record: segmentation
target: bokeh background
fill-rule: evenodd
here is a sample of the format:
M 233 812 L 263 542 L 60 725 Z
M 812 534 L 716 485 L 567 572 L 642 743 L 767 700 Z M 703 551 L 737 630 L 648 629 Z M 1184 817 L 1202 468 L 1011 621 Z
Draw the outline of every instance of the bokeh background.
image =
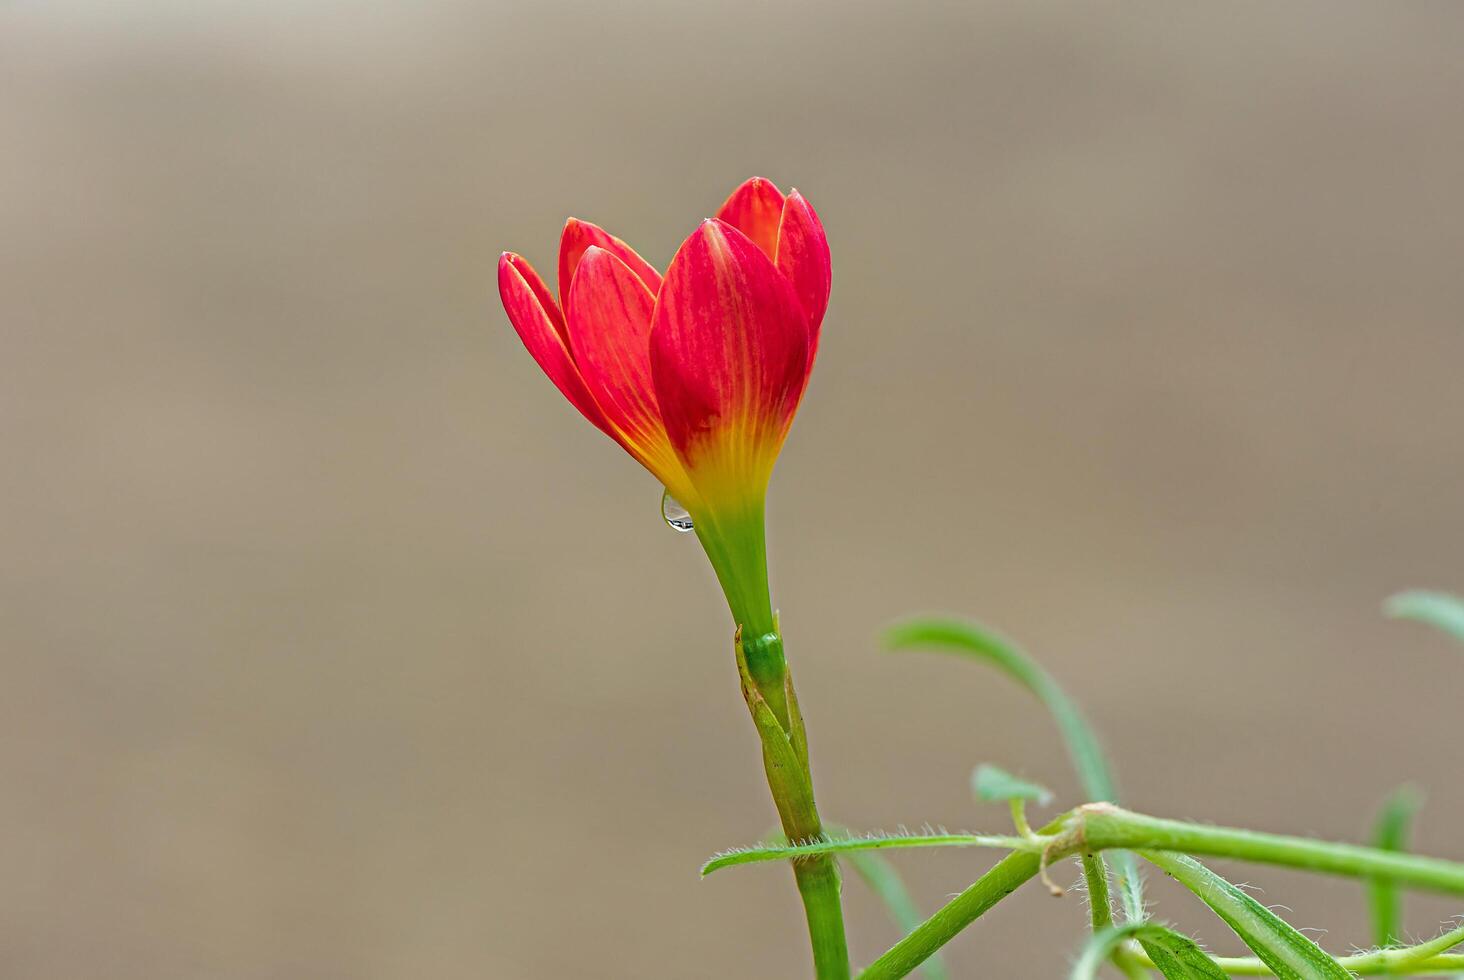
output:
M 739 180 L 755 172 L 802 188 L 823 213 L 835 252 L 835 292 L 815 380 L 773 483 L 774 583 L 810 724 L 822 809 L 851 826 L 1001 829 L 1004 815 L 969 800 L 969 767 L 992 760 L 1079 798 L 1051 724 L 995 674 L 938 657 L 883 655 L 877 632 L 914 609 L 971 613 L 1021 639 L 1077 693 L 1117 757 L 1130 804 L 1160 814 L 1357 839 L 1388 789 L 1408 778 L 1430 789 L 1418 846 L 1460 857 L 1459 705 L 1464 662 L 1442 637 L 1380 616 L 1381 598 L 1406 585 L 1464 588 L 1464 274 L 1463 6 L 1452 4 L 751 3 L 5 1 L 0 8 L 0 973 L 9 978 L 720 978 L 805 975 L 805 939 L 789 874 L 767 866 L 696 878 L 710 851 L 759 838 L 774 821 L 728 651 L 728 616 L 695 541 L 661 525 L 654 482 L 562 402 L 521 348 L 498 306 L 491 269 L 501 249 L 520 250 L 551 274 L 558 228 L 569 213 L 609 225 L 659 264 Z M 1083 940 L 1084 903 L 1027 888 L 949 947 L 956 976 L 1060 977 Z M 1340 951 L 1370 939 L 1355 884 L 1233 867 Z M 927 910 L 976 878 L 989 855 L 927 852 L 898 858 Z M 867 963 L 896 935 L 854 882 L 847 886 L 855 958 Z M 1160 883 L 1161 913 L 1233 952 L 1224 928 Z M 1408 925 L 1425 935 L 1458 903 L 1416 901 Z

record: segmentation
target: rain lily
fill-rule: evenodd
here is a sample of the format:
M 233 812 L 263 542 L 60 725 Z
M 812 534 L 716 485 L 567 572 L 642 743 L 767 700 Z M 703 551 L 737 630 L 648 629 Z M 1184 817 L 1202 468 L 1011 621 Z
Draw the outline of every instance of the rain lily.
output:
M 644 466 L 687 511 L 721 584 L 737 627 L 736 651 L 743 694 L 762 742 L 765 771 L 788 840 L 815 840 L 823 836 L 807 760 L 807 741 L 769 595 L 763 507 L 770 476 L 808 381 L 830 290 L 830 259 L 824 231 L 811 206 L 794 190 L 785 196 L 768 180 L 752 178 L 736 189 L 713 218 L 705 220 L 679 247 L 663 276 L 622 241 L 586 222 L 569 219 L 560 242 L 557 298 L 522 257 L 506 252 L 499 262 L 499 289 L 509 317 L 530 353 L 571 404 Z M 825 857 L 797 863 L 794 870 L 806 915 L 819 980 L 849 980 L 837 865 Z
M 764 501 L 771 472 L 807 384 L 830 291 L 830 261 L 826 238 L 815 212 L 795 189 L 785 196 L 769 181 L 753 177 L 735 190 L 714 218 L 705 220 L 678 249 L 663 277 L 627 244 L 594 225 L 570 218 L 560 240 L 557 298 L 524 258 L 508 252 L 499 260 L 499 288 L 506 311 L 527 349 L 564 396 L 589 420 L 640 462 L 687 511 L 720 580 L 736 623 L 756 636 L 774 631 L 765 560 Z

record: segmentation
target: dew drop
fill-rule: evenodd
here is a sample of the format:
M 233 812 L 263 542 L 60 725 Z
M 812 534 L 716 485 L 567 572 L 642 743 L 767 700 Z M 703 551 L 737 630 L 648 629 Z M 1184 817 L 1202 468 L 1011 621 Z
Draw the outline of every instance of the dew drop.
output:
M 668 491 L 664 491 L 661 503 L 661 513 L 666 524 L 674 530 L 683 533 L 691 532 L 694 528 L 693 520 L 686 508 L 673 497 Z

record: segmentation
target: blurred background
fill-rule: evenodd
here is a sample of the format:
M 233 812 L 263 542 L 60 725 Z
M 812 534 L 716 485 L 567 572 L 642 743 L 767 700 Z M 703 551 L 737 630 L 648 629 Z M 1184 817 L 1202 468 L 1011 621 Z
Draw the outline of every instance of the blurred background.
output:
M 1458 704 L 1464 657 L 1427 629 L 1383 620 L 1379 601 L 1404 586 L 1463 589 L 1464 139 L 1464 8 L 1451 4 L 842 3 L 98 2 L 0 2 L 0 844 L 0 973 L 9 978 L 788 978 L 808 972 L 801 913 L 786 869 L 757 866 L 698 881 L 698 862 L 773 825 L 754 737 L 736 688 L 727 613 L 696 541 L 661 524 L 658 486 L 551 389 L 505 322 L 491 272 L 501 249 L 522 251 L 552 278 L 557 231 L 570 213 L 609 226 L 657 264 L 749 174 L 799 186 L 822 212 L 835 254 L 835 292 L 813 385 L 773 482 L 772 573 L 811 734 L 825 816 L 861 829 L 922 824 L 1000 831 L 1006 816 L 969 799 L 970 766 L 989 760 L 1080 798 L 1048 718 L 995 673 L 944 658 L 880 653 L 879 629 L 916 609 L 969 613 L 1019 638 L 1079 696 L 1116 756 L 1130 805 L 1159 814 L 1356 840 L 1388 789 L 1408 778 L 1430 789 L 1417 845 L 1461 858 Z M 1085 901 L 1026 888 L 949 947 L 956 976 L 1061 977 L 1083 940 Z M 1369 943 L 1362 892 L 1355 884 L 1232 866 L 1337 951 Z M 896 857 L 927 911 L 977 877 L 990 855 L 930 851 Z M 897 935 L 853 881 L 846 886 L 855 959 L 868 963 Z M 1187 896 L 1156 885 L 1161 913 L 1231 953 L 1238 944 Z M 1416 900 L 1407 924 L 1423 936 L 1459 904 Z

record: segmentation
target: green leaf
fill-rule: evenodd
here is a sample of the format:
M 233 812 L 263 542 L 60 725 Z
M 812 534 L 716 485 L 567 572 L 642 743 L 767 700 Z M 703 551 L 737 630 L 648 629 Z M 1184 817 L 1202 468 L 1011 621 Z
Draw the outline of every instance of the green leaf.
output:
M 1048 709 L 1058 726 L 1085 791 L 1091 801 L 1119 802 L 1111 769 L 1094 732 L 1076 705 L 1046 671 L 1015 643 L 975 623 L 948 619 L 914 619 L 893 626 L 885 633 L 884 642 L 890 649 L 899 651 L 925 647 L 960 653 L 991 664 L 1027 689 Z
M 1280 980 L 1351 980 L 1351 974 L 1310 940 L 1243 891 L 1188 856 L 1171 852 L 1140 851 L 1144 858 L 1164 870 L 1187 887 L 1214 911 Z
M 1032 801 L 1042 804 L 1048 804 L 1054 795 L 1043 786 L 1021 779 L 998 767 L 983 763 L 975 769 L 972 776 L 973 792 L 979 800 L 986 802 L 1009 802 L 1015 800 Z
M 1397 852 L 1407 851 L 1409 830 L 1414 816 L 1422 803 L 1422 796 L 1415 787 L 1405 785 L 1395 790 L 1384 803 L 1374 827 L 1373 845 L 1380 849 Z M 1383 879 L 1370 879 L 1368 887 L 1375 942 L 1380 947 L 1401 945 L 1401 893 L 1393 882 Z
M 900 651 L 926 647 L 959 654 L 991 664 L 1026 689 L 1044 705 L 1054 720 L 1089 801 L 1119 803 L 1118 794 L 1111 767 L 1094 732 L 1074 702 L 1044 668 L 1014 642 L 972 621 L 942 618 L 914 618 L 888 628 L 883 639 L 888 649 Z M 1123 900 L 1126 917 L 1133 922 L 1146 918 L 1141 880 L 1136 860 L 1123 851 L 1110 855 Z
M 878 853 L 870 851 L 860 852 L 843 853 L 842 859 L 848 863 L 863 882 L 883 903 L 902 935 L 913 931 L 925 918 L 915 904 L 897 870 L 888 860 Z M 933 953 L 921 964 L 920 971 L 929 980 L 947 980 L 948 974 L 939 953 Z
M 903 848 L 954 847 L 974 847 L 1034 851 L 1040 846 L 1019 837 L 986 835 L 936 833 L 929 834 L 868 835 L 789 843 L 774 842 L 729 850 L 718 854 L 704 864 L 700 873 L 704 877 L 724 868 L 741 865 L 828 855 L 845 855 L 856 852 Z
M 1163 934 L 1158 936 L 1142 933 L 1138 936 L 1140 944 L 1163 976 L 1170 980 L 1227 980 L 1225 973 L 1192 939 L 1169 930 L 1163 930 Z
M 1093 935 L 1071 974 L 1071 980 L 1094 980 L 1103 965 L 1124 942 L 1130 939 L 1138 940 L 1156 969 L 1168 980 L 1227 980 L 1227 974 L 1191 939 L 1163 926 L 1149 922 L 1110 927 Z
M 1391 617 L 1418 621 L 1434 627 L 1450 635 L 1455 639 L 1464 642 L 1464 599 L 1443 592 L 1420 590 L 1401 592 L 1385 600 L 1384 611 Z

